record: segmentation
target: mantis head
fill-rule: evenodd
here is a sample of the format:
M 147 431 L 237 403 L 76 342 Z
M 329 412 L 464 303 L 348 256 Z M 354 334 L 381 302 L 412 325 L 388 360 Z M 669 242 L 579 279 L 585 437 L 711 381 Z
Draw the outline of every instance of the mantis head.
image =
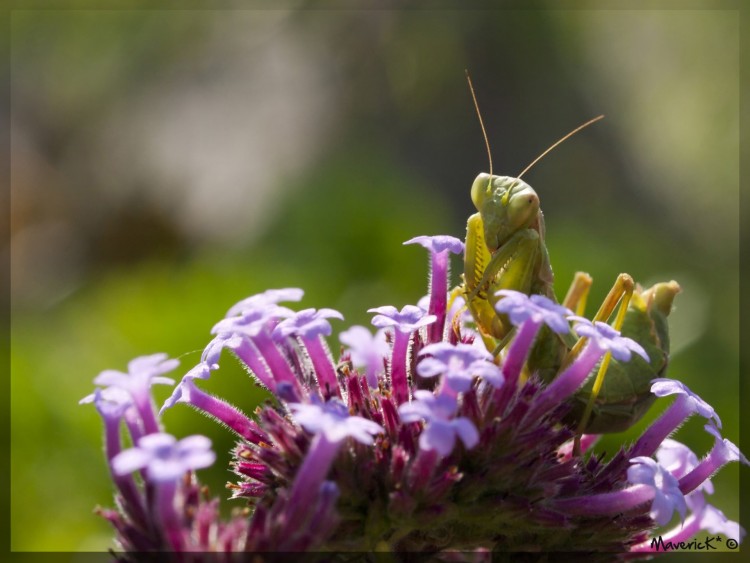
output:
M 491 176 L 486 173 L 480 173 L 475 180 L 471 189 L 471 198 L 481 216 L 484 227 L 485 242 L 489 250 L 494 252 L 513 235 L 520 230 L 530 227 L 537 219 L 540 207 L 539 197 L 531 186 L 519 179 L 505 176 Z

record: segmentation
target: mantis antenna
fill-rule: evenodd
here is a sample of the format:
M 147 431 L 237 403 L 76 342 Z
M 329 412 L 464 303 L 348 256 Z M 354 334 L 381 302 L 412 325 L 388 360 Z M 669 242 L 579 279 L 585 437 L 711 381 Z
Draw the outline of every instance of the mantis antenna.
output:
M 490 146 L 485 128 L 476 97 L 472 82 L 470 76 L 469 71 L 465 69 L 466 76 L 473 101 L 477 114 L 486 145 L 488 156 L 489 163 L 489 167 L 490 183 L 492 176 L 492 158 L 490 148 Z
M 560 144 L 580 131 L 590 125 L 604 118 L 604 115 L 600 115 L 579 126 L 558 140 L 541 154 L 524 169 L 516 178 L 519 179 L 540 160 Z

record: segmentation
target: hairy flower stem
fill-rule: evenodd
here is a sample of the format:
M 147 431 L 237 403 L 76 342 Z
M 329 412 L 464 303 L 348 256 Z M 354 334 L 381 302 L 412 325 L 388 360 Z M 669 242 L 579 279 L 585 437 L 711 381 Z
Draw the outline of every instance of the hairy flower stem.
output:
M 261 358 L 257 349 L 249 340 L 243 339 L 239 345 L 233 349 L 235 353 L 241 361 L 243 361 L 263 385 L 273 392 L 276 392 L 276 383 L 273 376 L 265 362 Z
M 180 517 L 174 505 L 177 489 L 177 483 L 174 481 L 159 483 L 156 493 L 158 507 L 157 512 L 161 521 L 163 532 L 166 540 L 173 551 L 180 552 L 184 550 L 184 543 L 182 535 L 182 525 Z
M 704 459 L 691 471 L 682 477 L 679 481 L 679 487 L 681 492 L 686 495 L 696 489 L 729 461 L 722 453 L 723 443 L 719 442 L 714 447 Z
M 525 419 L 530 420 L 536 419 L 553 407 L 563 402 L 580 387 L 604 352 L 590 341 L 573 363 L 548 386 L 539 394 Z
M 617 492 L 597 494 L 557 500 L 553 503 L 556 509 L 579 515 L 613 515 L 630 510 L 653 500 L 655 492 L 653 486 L 638 484 Z
M 407 402 L 409 397 L 409 393 L 406 369 L 406 363 L 408 347 L 411 334 L 412 333 L 394 329 L 394 342 L 393 346 L 391 368 L 392 390 L 397 405 Z
M 502 372 L 504 379 L 503 385 L 494 391 L 494 412 L 502 415 L 508 403 L 516 389 L 519 377 L 530 351 L 535 338 L 541 326 L 541 323 L 528 320 L 519 327 L 516 335 L 510 345 L 502 366 Z
M 326 400 L 333 396 L 341 399 L 341 394 L 333 366 L 320 336 L 316 336 L 302 339 L 317 374 L 319 387 L 324 398 Z
M 253 341 L 258 348 L 273 374 L 277 384 L 284 382 L 292 385 L 295 390 L 299 387 L 299 383 L 287 362 L 279 351 L 269 334 L 261 330 L 257 335 L 253 337 Z
M 144 433 L 145 434 L 155 433 L 160 431 L 159 423 L 158 423 L 155 410 L 153 406 L 150 394 L 146 393 L 143 394 L 139 393 L 133 397 L 135 406 L 140 416 Z
M 182 383 L 184 391 L 183 392 L 182 401 L 188 404 L 221 422 L 241 437 L 255 444 L 269 441 L 268 435 L 262 432 L 256 423 L 252 421 L 234 406 L 212 395 L 201 390 L 191 380 L 187 380 Z
M 448 284 L 449 252 L 447 250 L 440 252 L 431 252 L 430 269 L 431 269 L 430 286 L 430 299 L 429 303 L 428 314 L 435 315 L 437 319 L 434 323 L 427 328 L 428 334 L 428 343 L 436 343 L 442 341 L 446 316 Z
M 648 427 L 634 445 L 630 453 L 631 457 L 644 456 L 650 456 L 656 451 L 660 444 L 686 420 L 693 412 L 690 406 L 688 397 L 684 395 L 678 395 L 676 399 L 664 413 Z
M 329 441 L 323 433 L 319 433 L 313 438 L 308 451 L 293 483 L 288 504 L 290 513 L 288 526 L 292 529 L 301 523 L 311 506 L 336 456 L 339 446 L 338 442 Z
M 112 417 L 104 416 L 105 430 L 105 443 L 106 457 L 109 463 L 110 470 L 110 474 L 117 488 L 122 496 L 124 503 L 128 510 L 136 521 L 142 522 L 146 521 L 145 511 L 132 475 L 118 475 L 112 469 L 111 462 L 114 457 L 122 451 L 120 431 L 119 417 Z

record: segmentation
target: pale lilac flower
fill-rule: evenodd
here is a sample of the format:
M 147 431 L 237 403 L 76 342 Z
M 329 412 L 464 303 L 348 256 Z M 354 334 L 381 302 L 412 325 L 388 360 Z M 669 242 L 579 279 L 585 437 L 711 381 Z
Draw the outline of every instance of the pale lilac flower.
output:
M 342 397 L 336 377 L 335 370 L 326 345 L 321 337 L 331 335 L 331 328 L 328 318 L 344 319 L 342 314 L 332 309 L 305 309 L 280 322 L 273 331 L 273 337 L 278 340 L 289 337 L 298 336 L 302 341 L 307 351 L 316 373 L 319 387 L 326 399 L 332 396 Z
M 119 419 L 128 407 L 133 406 L 133 400 L 129 392 L 122 388 L 114 387 L 96 388 L 94 392 L 82 398 L 78 404 L 87 404 L 94 403 L 96 408 L 101 414 L 114 417 Z
M 456 400 L 453 396 L 442 394 L 436 397 L 431 391 L 419 390 L 414 393 L 415 401 L 399 406 L 399 413 L 404 422 L 416 422 L 422 420 L 426 421 L 426 425 L 420 436 L 419 444 L 422 450 L 436 450 L 441 457 L 449 455 L 454 449 L 456 438 L 460 438 L 466 448 L 471 449 L 478 443 L 479 437 L 478 431 L 472 422 L 466 417 L 454 418 L 456 407 Z
M 625 362 L 630 361 L 632 352 L 636 353 L 647 362 L 649 361 L 648 356 L 642 346 L 630 338 L 621 336 L 619 332 L 608 324 L 597 321 L 592 323 L 590 320 L 577 316 L 570 316 L 568 320 L 575 321 L 574 330 L 578 336 L 587 338 L 603 352 L 610 352 L 613 358 Z
M 351 416 L 343 402 L 336 399 L 323 403 L 314 398 L 312 403 L 290 403 L 289 407 L 295 420 L 306 430 L 314 434 L 322 434 L 330 442 L 337 443 L 347 437 L 351 437 L 363 444 L 373 444 L 373 435 L 383 432 L 382 427 L 373 421 L 357 416 Z
M 647 455 L 652 455 L 659 445 L 687 419 L 695 413 L 715 423 L 720 429 L 721 421 L 713 408 L 681 382 L 671 379 L 659 378 L 653 380 L 651 390 L 657 397 L 664 397 L 675 393 L 678 397 L 663 414 L 646 430 L 633 447 L 632 452 L 634 456 Z
M 656 537 L 631 547 L 632 552 L 640 553 L 657 552 L 667 548 L 661 546 L 678 545 L 682 542 L 687 542 L 702 530 L 706 531 L 712 534 L 723 534 L 729 539 L 740 542 L 745 535 L 745 531 L 738 522 L 730 521 L 720 510 L 706 502 L 702 491 L 698 490 L 686 496 L 686 501 L 692 513 L 684 522 L 672 529 Z M 716 541 L 717 538 L 705 538 L 709 541 Z
M 138 357 L 128 363 L 128 372 L 126 373 L 115 370 L 104 370 L 93 380 L 96 385 L 121 388 L 135 398 L 147 392 L 152 384 L 174 384 L 174 380 L 167 377 L 161 377 L 161 374 L 174 370 L 179 364 L 178 359 L 168 359 L 168 355 L 163 353 Z
M 697 520 L 697 528 L 715 534 L 722 534 L 729 538 L 739 541 L 743 539 L 746 533 L 738 522 L 729 520 L 721 510 L 706 502 L 702 492 L 696 491 L 687 497 L 688 499 L 692 497 L 698 497 L 700 500 L 699 505 L 691 507 Z
M 186 382 L 192 382 L 193 379 L 209 379 L 211 370 L 209 364 L 202 362 L 190 369 L 183 377 L 180 383 L 176 385 L 171 396 L 167 398 L 160 410 L 160 414 L 163 414 L 166 409 L 171 408 L 176 404 L 182 402 L 186 402 L 183 397 Z
M 675 394 L 683 396 L 687 398 L 687 404 L 690 411 L 696 413 L 709 420 L 713 419 L 716 425 L 721 429 L 721 422 L 713 407 L 692 391 L 684 384 L 676 380 L 665 378 L 657 378 L 652 381 L 651 392 L 658 397 L 663 397 Z
M 728 463 L 738 461 L 745 465 L 750 465 L 748 459 L 742 454 L 737 446 L 729 440 L 722 437 L 718 429 L 712 421 L 708 424 L 704 426 L 705 430 L 714 436 L 715 440 L 714 446 L 706 457 L 691 471 L 680 478 L 680 488 L 685 495 L 696 489 L 716 472 Z
M 257 336 L 263 331 L 268 328 L 269 321 L 274 321 L 281 318 L 292 317 L 295 313 L 291 309 L 274 305 L 267 305 L 263 308 L 257 308 L 245 310 L 239 315 L 225 318 L 216 323 L 211 330 L 211 334 L 228 335 L 239 333 L 252 338 Z
M 419 244 L 430 251 L 430 301 L 427 309 L 428 313 L 436 317 L 436 321 L 428 329 L 428 342 L 435 343 L 442 340 L 446 316 L 449 269 L 449 253 L 460 254 L 464 251 L 464 243 L 455 237 L 441 235 L 436 236 L 421 236 L 410 239 L 403 244 Z
M 186 487 L 183 478 L 187 472 L 213 465 L 216 456 L 212 450 L 210 440 L 204 436 L 196 435 L 185 438 L 178 442 L 174 436 L 159 432 L 141 437 L 135 447 L 121 452 L 110 461 L 113 473 L 124 478 L 134 471 L 141 470 L 146 482 L 155 487 L 155 494 L 146 496 L 149 510 L 153 510 L 159 515 L 156 519 L 160 534 L 171 550 L 177 552 L 183 551 L 188 540 L 185 533 L 184 520 L 181 516 L 186 498 L 177 494 Z M 147 519 L 143 524 L 155 527 Z
M 405 305 L 400 312 L 394 306 L 383 306 L 367 310 L 376 314 L 371 323 L 380 328 L 394 327 L 394 340 L 391 358 L 391 385 L 393 394 L 398 405 L 409 400 L 409 388 L 406 369 L 408 347 L 411 333 L 436 321 L 436 316 L 427 314 L 417 306 Z
M 398 332 L 409 333 L 435 322 L 436 318 L 434 315 L 427 314 L 417 306 L 413 305 L 405 305 L 400 311 L 394 306 L 387 305 L 379 307 L 368 309 L 368 312 L 377 313 L 372 320 L 373 325 L 380 328 L 394 327 Z
M 282 289 L 274 289 L 268 290 L 260 294 L 257 294 L 242 300 L 231 307 L 225 317 L 231 317 L 242 313 L 249 310 L 260 309 L 265 309 L 267 306 L 289 301 L 296 302 L 300 301 L 304 294 L 304 290 L 297 288 L 286 288 Z
M 130 393 L 118 387 L 108 387 L 103 389 L 98 388 L 91 394 L 80 400 L 79 404 L 85 404 L 93 402 L 104 423 L 105 433 L 104 439 L 106 456 L 113 481 L 121 496 L 123 505 L 127 511 L 142 521 L 147 517 L 135 482 L 131 475 L 119 475 L 112 469 L 112 460 L 122 452 L 122 444 L 120 428 L 121 422 L 124 418 L 133 439 L 138 439 L 142 434 L 140 422 Z
M 383 428 L 373 421 L 357 416 L 351 416 L 343 403 L 335 397 L 324 403 L 314 398 L 312 403 L 290 403 L 289 407 L 297 423 L 309 432 L 315 434 L 308 451 L 297 473 L 291 489 L 287 519 L 293 527 L 304 517 L 321 487 L 343 441 L 349 437 L 365 445 L 371 445 L 374 441 L 373 436 L 383 432 Z
M 295 375 L 271 336 L 271 331 L 279 319 L 294 316 L 294 312 L 287 308 L 278 306 L 264 298 L 258 300 L 254 307 L 244 309 L 240 315 L 223 319 L 213 327 L 211 333 L 218 335 L 209 346 L 214 356 L 217 348 L 228 347 L 247 365 L 263 385 L 274 391 L 279 383 L 285 382 L 290 384 L 295 391 L 300 387 Z M 206 355 L 211 356 L 207 350 Z M 239 335 L 239 339 L 233 337 Z
M 659 534 L 658 539 L 653 539 L 631 547 L 632 552 L 658 552 L 664 545 L 678 545 L 682 542 L 687 542 L 702 530 L 706 531 L 712 534 L 722 534 L 729 539 L 741 542 L 745 535 L 745 530 L 736 522 L 730 520 L 718 509 L 707 502 L 704 493 L 707 488 L 703 486 L 703 490 L 697 489 L 685 496 L 686 503 L 691 513 L 685 521 L 671 530 Z
M 745 465 L 750 465 L 748 459 L 744 456 L 736 445 L 729 440 L 722 437 L 717 427 L 714 423 L 710 422 L 703 427 L 707 432 L 714 436 L 715 440 L 715 444 L 711 454 L 719 464 L 723 465 L 730 462 L 738 461 Z
M 179 361 L 175 359 L 168 359 L 167 354 L 161 353 L 152 355 L 139 357 L 128 363 L 128 372 L 124 373 L 116 370 L 104 370 L 93 380 L 96 385 L 118 388 L 128 393 L 131 397 L 140 416 L 143 434 L 158 432 L 159 428 L 150 393 L 150 387 L 154 384 L 174 384 L 174 380 L 170 378 L 161 376 L 161 374 L 171 371 L 179 365 Z
M 500 313 L 508 315 L 509 320 L 516 328 L 516 333 L 508 348 L 502 367 L 502 371 L 505 383 L 495 394 L 493 401 L 497 412 L 503 412 L 517 387 L 517 383 L 524 365 L 527 360 L 537 335 L 542 325 L 546 324 L 552 331 L 560 334 L 569 332 L 569 324 L 566 317 L 573 312 L 542 295 L 529 295 L 513 290 L 499 290 L 496 295 L 502 297 L 495 305 L 495 309 Z
M 500 368 L 493 363 L 491 354 L 472 345 L 461 343 L 454 345 L 444 342 L 427 345 L 418 355 L 425 356 L 417 365 L 417 373 L 423 377 L 433 377 L 439 375 L 443 375 L 448 385 L 456 392 L 465 392 L 470 389 L 474 377 L 480 377 L 496 387 L 500 387 L 504 381 Z
M 325 319 L 332 318 L 343 320 L 343 315 L 336 310 L 325 308 L 318 310 L 311 308 L 296 312 L 292 317 L 281 320 L 274 330 L 274 336 L 286 337 L 295 335 L 305 338 L 312 338 L 318 336 L 329 336 L 331 333 L 331 324 Z
M 572 311 L 563 306 L 556 303 L 545 296 L 534 294 L 530 296 L 514 290 L 500 290 L 495 294 L 502 297 L 495 306 L 496 310 L 501 313 L 507 314 L 512 324 L 519 326 L 528 321 L 538 324 L 544 323 L 557 333 L 564 334 L 570 331 L 567 317 L 573 315 Z
M 119 475 L 124 475 L 140 469 L 147 469 L 148 481 L 156 483 L 173 482 L 181 478 L 186 472 L 207 467 L 213 464 L 216 455 L 211 450 L 211 442 L 208 438 L 198 435 L 190 436 L 179 441 L 172 435 L 164 433 L 156 433 L 144 436 L 139 440 L 137 446 L 123 451 L 112 459 L 112 466 L 115 473 Z
M 446 252 L 457 254 L 462 254 L 464 250 L 464 243 L 459 239 L 455 237 L 446 235 L 436 235 L 432 236 L 417 236 L 403 243 L 404 245 L 415 244 L 419 244 L 433 253 L 438 254 Z
M 686 505 L 684 496 L 680 489 L 678 480 L 672 474 L 650 457 L 640 456 L 630 460 L 631 466 L 627 472 L 628 481 L 635 485 L 647 485 L 653 488 L 654 496 L 651 506 L 650 515 L 659 525 L 664 525 L 669 522 L 675 510 L 679 513 L 683 522 L 685 518 Z
M 205 375 L 210 375 L 210 371 L 215 370 L 219 368 L 219 360 L 221 353 L 224 348 L 228 348 L 234 350 L 241 346 L 244 339 L 243 335 L 237 332 L 222 332 L 216 335 L 204 349 L 201 358 L 201 362 L 205 364 L 209 367 L 209 373 Z
M 96 388 L 94 392 L 80 400 L 78 404 L 86 404 L 93 403 L 95 407 L 104 420 L 107 431 L 113 433 L 118 450 L 120 442 L 119 431 L 120 420 L 124 420 L 133 439 L 137 440 L 144 432 L 142 421 L 132 397 L 129 392 L 121 388 L 112 386 L 105 388 Z
M 384 370 L 384 359 L 388 357 L 390 348 L 386 341 L 384 328 L 379 330 L 374 335 L 365 327 L 356 325 L 339 334 L 339 341 L 347 347 L 354 367 L 365 368 L 366 377 L 368 385 L 371 389 L 378 389 L 378 374 Z

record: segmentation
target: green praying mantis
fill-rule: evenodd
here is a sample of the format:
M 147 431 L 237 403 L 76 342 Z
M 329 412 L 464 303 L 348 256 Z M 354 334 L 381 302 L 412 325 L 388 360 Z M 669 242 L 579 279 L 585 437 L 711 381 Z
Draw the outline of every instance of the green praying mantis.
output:
M 492 164 L 487 137 L 468 73 L 470 88 L 487 146 L 491 172 L 478 174 L 471 188 L 471 198 L 478 212 L 468 218 L 465 245 L 463 283 L 454 291 L 454 295 L 462 295 L 487 348 L 499 355 L 513 333 L 507 317 L 496 312 L 494 306 L 501 297 L 496 296 L 497 290 L 510 289 L 530 294 L 540 294 L 556 301 L 553 289 L 553 273 L 545 241 L 545 226 L 538 195 L 521 177 L 546 154 L 575 133 L 603 117 L 598 117 L 580 126 L 555 143 L 534 161 L 516 178 L 492 175 Z M 610 433 L 624 431 L 638 421 L 656 399 L 650 392 L 651 380 L 664 375 L 669 357 L 669 340 L 667 318 L 671 311 L 673 299 L 681 289 L 675 281 L 659 283 L 645 290 L 636 285 L 628 274 L 620 274 L 593 319 L 606 323 L 617 309 L 612 326 L 640 344 L 648 354 L 648 363 L 636 355 L 627 363 L 618 362 L 606 354 L 600 363 L 596 377 L 589 377 L 583 388 L 574 395 L 568 421 L 577 427 L 577 433 Z M 562 337 L 542 327 L 528 361 L 529 371 L 548 383 L 570 362 L 583 347 L 585 339 L 577 339 L 571 334 Z M 592 280 L 588 274 L 578 272 L 562 304 L 582 316 Z

